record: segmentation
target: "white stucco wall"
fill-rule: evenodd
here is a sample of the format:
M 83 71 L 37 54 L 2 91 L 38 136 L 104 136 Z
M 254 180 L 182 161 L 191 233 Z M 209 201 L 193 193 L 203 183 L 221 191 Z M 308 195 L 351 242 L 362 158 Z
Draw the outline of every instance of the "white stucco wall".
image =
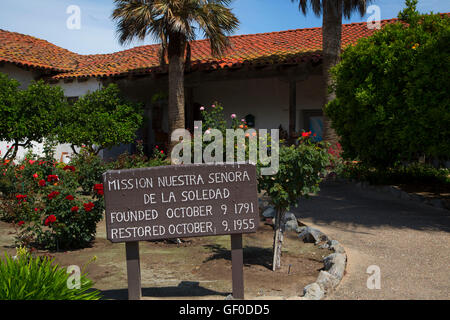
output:
M 206 83 L 204 85 L 194 88 L 194 101 L 207 106 L 211 105 L 214 101 L 218 101 L 224 107 L 225 115 L 228 116 L 235 112 L 239 120 L 249 114 L 255 115 L 255 124 L 257 129 L 277 129 L 281 123 L 283 129 L 288 130 L 289 120 L 289 84 L 276 78 L 267 78 L 265 79 L 259 79 L 232 81 L 217 81 Z M 321 109 L 322 99 L 322 76 L 311 76 L 306 80 L 297 83 L 297 113 L 296 126 L 298 131 L 303 128 L 302 110 L 311 109 Z
M 102 87 L 102 83 L 96 78 L 90 78 L 86 81 L 82 81 L 74 80 L 70 82 L 65 82 L 61 80 L 57 83 L 53 85 L 59 85 L 64 91 L 66 97 L 79 97 L 84 95 L 89 92 L 96 91 Z
M 64 92 L 67 97 L 78 97 L 83 95 L 90 91 L 95 91 L 101 87 L 101 82 L 94 78 L 87 81 L 78 82 L 77 80 L 65 83 L 62 81 L 51 85 L 56 85 L 61 86 Z M 39 74 L 33 71 L 29 71 L 18 67 L 12 64 L 7 63 L 0 67 L 0 72 L 6 73 L 12 78 L 18 80 L 21 84 L 21 89 L 25 89 L 33 80 L 39 77 Z M 73 152 L 69 144 L 59 144 L 55 150 L 55 158 L 59 161 L 64 158 L 65 153 L 70 156 Z M 11 147 L 12 143 L 7 141 L 0 141 L 0 147 L 1 157 L 3 156 L 9 147 Z M 33 145 L 33 153 L 38 154 L 42 154 L 43 148 L 43 144 L 34 142 Z M 19 147 L 16 158 L 21 159 L 24 157 L 28 150 Z
M 37 72 L 26 70 L 17 66 L 13 64 L 7 63 L 6 63 L 2 66 L 0 66 L 0 72 L 7 74 L 10 78 L 13 78 L 20 82 L 21 85 L 20 88 L 23 89 L 27 88 L 30 83 L 37 77 L 40 75 Z

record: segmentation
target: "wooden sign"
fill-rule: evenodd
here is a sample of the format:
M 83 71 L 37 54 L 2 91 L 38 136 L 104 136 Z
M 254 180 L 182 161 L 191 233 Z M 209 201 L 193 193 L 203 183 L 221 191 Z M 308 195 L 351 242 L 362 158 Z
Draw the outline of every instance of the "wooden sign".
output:
M 256 232 L 259 222 L 257 194 L 256 167 L 250 164 L 193 164 L 110 171 L 103 174 L 107 237 L 111 242 L 126 242 L 129 285 L 130 291 L 130 279 L 134 279 L 132 284 L 140 299 L 140 281 L 138 241 L 221 235 L 232 235 L 233 283 L 233 296 L 243 299 L 242 266 L 242 234 Z

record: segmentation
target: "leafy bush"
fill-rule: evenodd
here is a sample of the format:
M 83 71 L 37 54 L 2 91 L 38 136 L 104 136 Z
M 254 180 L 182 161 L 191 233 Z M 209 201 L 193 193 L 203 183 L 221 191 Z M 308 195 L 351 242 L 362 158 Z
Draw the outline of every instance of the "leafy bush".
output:
M 42 80 L 32 83 L 24 90 L 19 89 L 20 83 L 13 79 L 9 79 L 7 75 L 0 73 L 0 140 L 5 141 L 11 141 L 12 145 L 3 156 L 3 160 L 8 159 L 14 159 L 19 147 L 29 148 L 32 142 L 42 142 L 43 138 L 54 135 L 56 128 L 59 128 L 62 120 L 63 111 L 67 103 L 63 91 L 60 87 L 47 84 Z
M 84 195 L 88 195 L 92 192 L 94 185 L 102 183 L 102 175 L 107 169 L 107 164 L 98 156 L 90 152 L 85 148 L 81 148 L 80 152 L 72 157 L 70 164 L 76 168 L 77 168 L 76 174 L 77 180 L 81 188 Z
M 80 275 L 80 288 L 69 289 L 67 284 L 70 275 L 65 268 L 61 268 L 51 260 L 47 257 L 34 257 L 28 253 L 18 254 L 14 259 L 5 253 L 5 260 L 0 259 L 0 300 L 97 300 L 101 298 L 99 290 L 92 290 L 93 282 L 87 278 L 86 274 Z
M 4 193 L 1 200 L 0 215 L 1 220 L 15 223 L 17 230 L 16 240 L 19 244 L 53 250 L 82 248 L 88 246 L 95 236 L 97 223 L 102 219 L 104 206 L 100 184 L 96 187 L 92 186 L 88 195 L 83 195 L 78 179 L 79 169 L 74 166 L 56 162 L 53 157 L 53 149 L 52 145 L 46 145 L 44 157 L 32 159 L 27 157 L 17 163 L 10 162 L 4 169 L 5 177 L 10 179 L 9 193 Z
M 450 68 L 450 17 L 437 14 L 419 15 L 415 8 L 416 1 L 407 0 L 408 7 L 399 15 L 404 21 L 387 25 L 370 37 L 362 39 L 355 45 L 347 48 L 342 55 L 341 61 L 332 71 L 335 81 L 333 89 L 337 98 L 327 105 L 326 110 L 340 139 L 346 158 L 361 160 L 368 165 L 377 167 L 392 166 L 402 161 L 413 161 L 424 155 L 428 158 L 447 159 L 450 153 L 450 108 L 448 72 Z
M 319 190 L 319 184 L 326 172 L 326 168 L 330 162 L 329 154 L 325 144 L 321 142 L 315 144 L 309 137 L 310 133 L 303 133 L 298 145 L 286 146 L 282 145 L 279 151 L 279 171 L 274 175 L 258 175 L 258 191 L 263 192 L 270 197 L 272 203 L 276 209 L 275 224 L 274 250 L 273 271 L 281 266 L 281 249 L 283 240 L 284 228 L 284 216 L 286 212 L 292 206 L 298 207 L 299 197 L 308 197 L 309 193 L 317 193 Z
M 359 181 L 366 181 L 372 184 L 379 185 L 386 185 L 411 184 L 435 186 L 437 189 L 440 186 L 446 186 L 448 190 L 450 187 L 450 169 L 436 168 L 427 164 L 414 163 L 409 165 L 404 165 L 391 168 L 379 168 L 371 167 L 356 161 L 354 162 L 347 162 L 340 174 L 342 178 L 358 180 Z
M 141 127 L 143 120 L 143 110 L 141 105 L 128 101 L 122 96 L 118 86 L 114 84 L 110 85 L 99 90 L 87 94 L 83 96 L 72 106 L 66 107 L 64 121 L 65 125 L 59 129 L 57 138 L 60 143 L 68 143 L 80 147 L 84 146 L 91 154 L 96 154 L 103 149 L 108 149 L 114 146 L 126 143 L 130 143 L 134 141 L 136 135 L 136 131 Z

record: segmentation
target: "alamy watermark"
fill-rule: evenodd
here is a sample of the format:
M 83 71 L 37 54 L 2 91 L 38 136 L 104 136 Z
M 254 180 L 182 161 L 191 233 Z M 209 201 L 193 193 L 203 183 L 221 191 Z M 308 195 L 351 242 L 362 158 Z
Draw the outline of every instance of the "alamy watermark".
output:
M 80 289 L 81 287 L 81 271 L 78 265 L 72 265 L 67 268 L 67 273 L 71 274 L 70 275 L 67 280 L 66 283 L 68 289 Z
M 372 265 L 367 268 L 366 272 L 367 274 L 371 274 L 368 278 L 366 284 L 368 289 L 372 290 L 377 289 L 377 290 L 381 289 L 381 271 L 379 266 L 375 265 Z
M 366 12 L 371 15 L 368 17 L 367 24 L 368 29 L 381 29 L 381 10 L 379 6 L 375 5 L 371 5 L 367 8 Z
M 193 136 L 187 129 L 178 129 L 174 131 L 171 136 L 172 143 L 178 143 L 172 148 L 171 157 L 172 164 L 200 164 L 204 163 L 215 164 L 222 164 L 243 163 L 248 162 L 254 164 L 258 162 L 261 166 L 261 175 L 275 175 L 279 169 L 279 129 L 270 129 L 270 136 L 267 129 L 256 130 L 251 128 L 244 131 L 243 129 L 226 129 L 225 140 L 221 131 L 217 129 L 208 129 L 203 133 L 201 120 L 194 123 L 194 131 Z
M 81 10 L 79 6 L 75 5 L 71 5 L 67 7 L 66 12 L 66 13 L 70 15 L 67 19 L 66 21 L 66 25 L 69 30 L 80 30 L 81 28 Z

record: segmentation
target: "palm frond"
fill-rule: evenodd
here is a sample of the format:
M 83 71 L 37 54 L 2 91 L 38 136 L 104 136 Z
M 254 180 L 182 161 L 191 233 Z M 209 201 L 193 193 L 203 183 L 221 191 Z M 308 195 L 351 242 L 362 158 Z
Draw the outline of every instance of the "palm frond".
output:
M 180 44 L 195 40 L 198 29 L 202 30 L 206 38 L 210 41 L 212 53 L 217 56 L 222 54 L 229 42 L 227 37 L 238 28 L 239 21 L 228 7 L 232 1 L 228 0 L 114 0 L 116 7 L 111 17 L 117 24 L 116 31 L 121 44 L 128 43 L 135 38 L 143 39 L 149 35 L 161 43 L 160 54 L 166 54 L 171 39 L 179 39 L 180 35 L 184 39 Z

